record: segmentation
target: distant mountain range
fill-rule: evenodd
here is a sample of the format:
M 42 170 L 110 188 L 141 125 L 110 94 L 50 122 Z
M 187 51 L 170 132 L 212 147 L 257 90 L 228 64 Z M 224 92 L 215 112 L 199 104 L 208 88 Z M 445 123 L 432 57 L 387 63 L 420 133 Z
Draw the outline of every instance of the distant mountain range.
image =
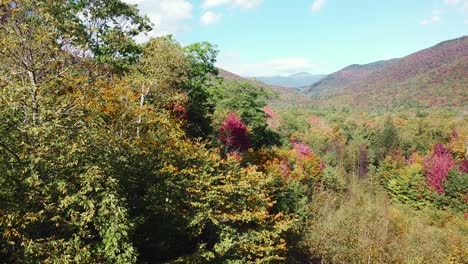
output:
M 279 98 L 276 100 L 271 100 L 269 104 L 276 103 L 283 101 L 286 102 L 295 102 L 295 104 L 309 104 L 309 99 L 298 91 L 297 89 L 289 88 L 281 86 L 268 84 L 262 82 L 258 80 L 249 78 L 245 78 L 233 73 L 220 68 L 218 68 L 219 73 L 218 76 L 226 80 L 232 81 L 245 82 L 262 87 L 266 90 L 278 94 Z
M 270 76 L 256 77 L 250 78 L 257 80 L 266 84 L 285 87 L 290 88 L 301 89 L 307 86 L 309 86 L 315 83 L 327 75 L 314 75 L 304 72 L 300 72 L 302 73 L 298 73 L 288 76 Z
M 219 72 L 218 76 L 223 78 L 224 79 L 234 81 L 243 82 L 247 82 L 264 88 L 267 90 L 283 93 L 291 93 L 295 92 L 291 89 L 283 86 L 267 84 L 258 80 L 249 78 L 242 77 L 238 75 L 223 69 L 219 68 L 218 67 L 218 72 Z
M 439 106 L 452 106 L 459 107 L 468 105 L 468 36 L 443 42 L 432 47 L 415 53 L 402 58 L 376 62 L 364 65 L 352 65 L 332 74 L 309 86 L 304 92 L 317 103 L 323 105 L 349 105 L 380 108 L 418 106 L 428 107 Z

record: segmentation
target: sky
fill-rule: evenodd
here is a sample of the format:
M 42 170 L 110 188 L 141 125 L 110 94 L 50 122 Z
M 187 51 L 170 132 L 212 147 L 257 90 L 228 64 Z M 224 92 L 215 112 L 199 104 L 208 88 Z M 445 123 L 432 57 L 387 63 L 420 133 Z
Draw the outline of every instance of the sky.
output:
M 267 76 L 280 75 L 284 76 L 300 72 L 307 72 L 313 74 L 329 74 L 351 64 L 363 64 L 381 60 L 402 57 L 444 41 L 468 35 L 468 0 L 277 0 L 123 0 L 132 4 L 137 4 L 142 14 L 147 15 L 154 24 L 154 29 L 148 37 L 171 34 L 183 45 L 206 40 L 218 46 L 219 52 L 217 66 L 242 76 Z

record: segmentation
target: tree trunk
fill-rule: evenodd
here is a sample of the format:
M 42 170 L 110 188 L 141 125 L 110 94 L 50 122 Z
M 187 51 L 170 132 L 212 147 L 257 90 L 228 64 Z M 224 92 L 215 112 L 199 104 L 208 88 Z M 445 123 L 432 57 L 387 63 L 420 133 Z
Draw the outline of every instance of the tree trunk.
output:
M 28 74 L 30 82 L 32 87 L 30 90 L 31 97 L 32 101 L 32 118 L 33 126 L 36 126 L 38 122 L 38 114 L 39 110 L 37 94 L 38 90 L 38 86 L 37 84 L 36 77 L 33 71 L 28 71 Z

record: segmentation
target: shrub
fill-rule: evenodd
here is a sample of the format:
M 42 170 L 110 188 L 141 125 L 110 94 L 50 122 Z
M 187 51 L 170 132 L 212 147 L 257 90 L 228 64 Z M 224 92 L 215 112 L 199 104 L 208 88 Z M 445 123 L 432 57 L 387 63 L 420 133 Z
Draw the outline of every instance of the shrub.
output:
M 318 192 L 314 194 L 310 210 L 311 217 L 307 224 L 304 243 L 308 248 L 314 263 L 466 263 L 467 258 L 465 253 L 468 249 L 468 238 L 466 234 L 468 223 L 462 216 L 453 215 L 448 212 L 433 210 L 414 211 L 411 207 L 403 205 L 392 205 L 381 190 L 370 188 L 368 182 L 360 182 L 347 195 L 343 196 L 331 191 Z

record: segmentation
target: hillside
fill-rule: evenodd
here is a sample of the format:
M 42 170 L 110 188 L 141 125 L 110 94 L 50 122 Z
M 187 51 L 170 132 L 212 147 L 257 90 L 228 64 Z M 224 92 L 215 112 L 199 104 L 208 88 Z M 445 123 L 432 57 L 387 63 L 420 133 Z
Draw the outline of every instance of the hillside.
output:
M 335 73 L 331 74 L 327 76 L 321 80 L 313 84 L 307 88 L 307 92 L 330 92 L 330 90 L 337 89 L 341 87 L 346 86 L 358 81 L 362 80 L 366 78 L 373 73 L 383 68 L 389 64 L 394 62 L 398 59 L 391 60 L 380 61 L 362 65 L 356 64 L 350 65 Z
M 223 79 L 236 81 L 241 82 L 247 82 L 261 87 L 268 91 L 274 92 L 274 93 L 278 94 L 277 100 L 272 100 L 270 103 L 274 104 L 288 102 L 294 102 L 294 104 L 309 104 L 310 100 L 302 94 L 297 91 L 297 90 L 277 85 L 273 85 L 264 83 L 258 80 L 254 80 L 242 77 L 238 75 L 220 68 L 218 68 L 219 73 L 218 76 L 223 78 Z
M 252 78 L 267 84 L 281 86 L 291 88 L 301 89 L 301 88 L 309 86 L 315 83 L 327 75 L 314 75 L 304 72 L 299 73 L 288 76 L 266 76 L 256 77 Z
M 364 65 L 352 65 L 328 76 L 321 81 L 307 88 L 306 94 L 320 104 L 335 105 L 349 105 L 376 108 L 419 106 L 428 107 L 463 106 L 468 99 L 467 87 L 468 79 L 468 37 L 464 36 L 460 38 L 443 42 L 432 47 L 415 53 L 400 59 L 387 60 Z
M 236 81 L 241 82 L 246 82 L 250 83 L 254 85 L 257 85 L 264 88 L 264 89 L 273 91 L 281 93 L 293 93 L 295 92 L 291 89 L 277 85 L 273 85 L 267 84 L 257 80 L 254 80 L 242 77 L 238 75 L 223 69 L 219 68 L 218 67 L 218 72 L 219 72 L 218 76 L 223 78 L 224 79 Z

